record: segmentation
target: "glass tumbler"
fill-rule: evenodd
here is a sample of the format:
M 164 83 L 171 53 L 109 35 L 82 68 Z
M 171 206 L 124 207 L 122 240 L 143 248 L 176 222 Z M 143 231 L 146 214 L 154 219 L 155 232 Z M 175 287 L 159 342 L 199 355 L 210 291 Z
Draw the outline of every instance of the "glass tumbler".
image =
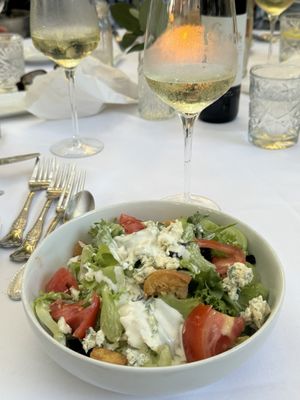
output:
M 248 138 L 250 142 L 259 147 L 266 149 L 284 149 L 292 146 L 297 143 L 300 129 L 300 70 L 298 66 L 287 64 L 266 64 L 253 66 L 250 71 L 250 98 Z
M 23 43 L 23 39 L 20 35 L 13 33 L 1 33 L 0 36 L 0 93 L 11 92 L 18 90 L 16 85 L 24 73 L 24 60 Z

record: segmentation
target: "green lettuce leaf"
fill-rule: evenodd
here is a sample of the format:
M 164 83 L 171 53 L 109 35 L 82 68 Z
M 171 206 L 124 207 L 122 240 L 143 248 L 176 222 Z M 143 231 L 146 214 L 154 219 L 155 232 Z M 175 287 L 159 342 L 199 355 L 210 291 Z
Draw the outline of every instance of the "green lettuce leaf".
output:
M 211 269 L 207 269 L 202 271 L 197 275 L 193 279 L 191 287 L 194 287 L 193 297 L 197 297 L 200 303 L 210 305 L 216 310 L 229 315 L 234 316 L 238 315 L 242 308 L 238 302 L 232 301 L 224 290 L 222 285 L 222 281 L 220 277 L 215 270 Z
M 102 331 L 103 329 L 104 334 L 108 341 L 112 343 L 116 342 L 120 339 L 123 329 L 120 319 L 119 313 L 115 303 L 114 298 L 108 287 L 104 286 L 101 293 L 102 297 L 101 309 L 100 320 L 100 324 Z
M 200 304 L 200 302 L 199 298 L 195 297 L 191 297 L 184 299 L 179 299 L 172 295 L 164 295 L 166 296 L 161 296 L 160 298 L 171 307 L 175 309 L 182 314 L 183 318 L 186 319 L 186 318 L 195 307 Z
M 43 298 L 38 298 L 34 303 L 34 310 L 37 317 L 42 326 L 51 334 L 56 341 L 63 345 L 67 344 L 66 343 L 66 339 L 64 334 L 59 330 L 57 322 L 53 319 L 50 313 L 50 303 L 44 296 L 44 300 Z
M 188 222 L 187 223 L 187 219 L 181 218 L 180 221 L 182 224 L 183 230 L 182 241 L 186 243 L 187 242 L 193 241 L 195 239 L 194 226 L 194 225 Z
M 252 281 L 251 283 L 243 287 L 240 292 L 239 297 L 239 303 L 240 303 L 242 307 L 246 308 L 248 305 L 249 301 L 253 298 L 257 297 L 261 295 L 265 301 L 266 299 L 267 301 L 269 292 L 264 286 L 261 282 L 254 282 Z
M 114 266 L 118 264 L 118 263 L 115 259 L 111 253 L 109 247 L 105 244 L 103 244 L 98 247 L 98 248 L 94 258 L 94 263 L 99 266 L 101 267 L 105 267 Z
M 204 258 L 199 249 L 199 246 L 194 242 L 190 242 L 186 247 L 187 251 L 188 249 L 189 256 L 184 258 L 180 260 L 180 268 L 185 269 L 191 272 L 192 276 L 199 274 L 202 270 L 206 270 L 210 269 L 215 270 L 215 269 L 214 265 Z
M 143 366 L 144 367 L 168 366 L 172 364 L 172 357 L 170 349 L 168 345 L 166 344 L 159 346 L 159 347 L 156 352 L 148 348 L 142 351 L 147 355 L 148 359 Z

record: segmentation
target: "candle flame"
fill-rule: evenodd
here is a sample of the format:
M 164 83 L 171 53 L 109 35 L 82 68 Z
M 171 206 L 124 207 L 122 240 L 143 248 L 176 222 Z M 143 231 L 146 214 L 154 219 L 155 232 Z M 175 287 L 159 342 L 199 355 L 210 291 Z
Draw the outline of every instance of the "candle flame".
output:
M 173 27 L 162 34 L 154 45 L 156 51 L 158 51 L 165 61 L 180 62 L 199 62 L 203 55 L 205 46 L 204 39 L 204 27 L 197 25 L 183 25 L 181 26 Z

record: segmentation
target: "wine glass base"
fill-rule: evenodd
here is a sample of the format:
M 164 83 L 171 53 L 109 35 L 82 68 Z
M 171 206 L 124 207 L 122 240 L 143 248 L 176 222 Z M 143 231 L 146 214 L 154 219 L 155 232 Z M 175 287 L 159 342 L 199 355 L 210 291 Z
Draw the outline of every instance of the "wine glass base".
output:
M 187 203 L 200 206 L 206 208 L 220 211 L 220 207 L 214 202 L 208 198 L 203 196 L 192 194 L 190 194 L 188 201 L 183 194 L 174 194 L 176 195 L 171 195 L 163 198 L 163 200 L 173 201 L 176 202 L 183 203 Z
M 88 157 L 96 154 L 102 151 L 104 147 L 103 143 L 97 139 L 87 138 L 80 138 L 76 147 L 72 139 L 66 139 L 59 142 L 50 147 L 50 151 L 55 155 L 60 157 L 71 158 L 79 158 Z

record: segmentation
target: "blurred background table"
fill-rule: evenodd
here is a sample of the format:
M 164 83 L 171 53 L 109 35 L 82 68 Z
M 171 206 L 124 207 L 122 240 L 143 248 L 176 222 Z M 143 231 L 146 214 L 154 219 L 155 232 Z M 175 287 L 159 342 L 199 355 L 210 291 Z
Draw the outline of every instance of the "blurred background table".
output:
M 275 249 L 282 261 L 286 275 L 287 291 L 283 309 L 276 328 L 264 346 L 240 368 L 223 380 L 194 392 L 171 397 L 175 399 L 218 400 L 222 399 L 241 400 L 281 400 L 285 398 L 296 399 L 299 395 L 300 385 L 298 376 L 300 353 L 298 342 L 300 329 L 298 305 L 300 301 L 298 285 L 300 278 L 298 240 L 300 236 L 300 168 L 299 144 L 286 150 L 266 151 L 253 146 L 247 141 L 248 107 L 248 95 L 242 93 L 239 116 L 235 121 L 227 124 L 213 125 L 198 121 L 195 127 L 192 174 L 192 192 L 204 195 L 216 201 L 223 210 L 246 222 L 263 235 Z M 80 119 L 81 134 L 100 139 L 105 145 L 104 150 L 96 156 L 75 161 L 78 166 L 87 169 L 86 188 L 94 194 L 97 208 L 113 203 L 147 199 L 159 199 L 171 194 L 181 192 L 183 187 L 183 140 L 179 121 L 176 117 L 163 121 L 146 121 L 139 117 L 136 105 L 124 106 L 108 106 L 99 114 L 92 117 Z M 110 393 L 80 381 L 60 368 L 42 351 L 31 332 L 24 315 L 21 303 L 10 301 L 6 294 L 7 284 L 20 266 L 9 261 L 10 250 L 0 249 L 0 313 L 1 317 L 0 364 L 0 391 L 2 399 L 15 400 L 22 398 L 34 400 L 43 399 L 69 400 L 98 399 L 126 400 L 133 397 Z M 2 135 L 0 142 L 0 157 L 23 153 L 38 152 L 48 156 L 50 144 L 70 135 L 70 120 L 56 121 L 44 121 L 25 113 L 1 119 Z M 0 188 L 6 192 L 0 199 L 0 211 L 1 237 L 8 230 L 27 193 L 27 182 L 33 167 L 33 160 L 0 167 Z M 120 64 L 121 68 L 136 81 L 137 55 L 133 54 Z M 34 206 L 31 222 L 38 208 Z M 255 43 L 251 56 L 256 54 Z M 39 196 L 35 205 L 44 199 Z

